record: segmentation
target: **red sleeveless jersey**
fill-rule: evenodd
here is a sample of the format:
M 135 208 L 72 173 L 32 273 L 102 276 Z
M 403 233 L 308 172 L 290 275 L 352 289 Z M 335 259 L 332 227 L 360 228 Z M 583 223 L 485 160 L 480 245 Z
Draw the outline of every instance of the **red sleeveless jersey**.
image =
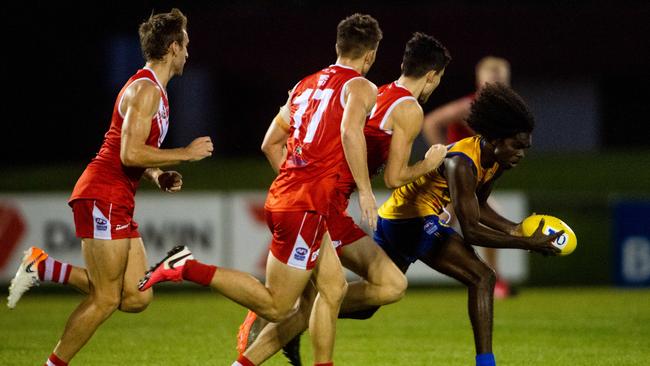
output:
M 392 134 L 392 130 L 385 127 L 387 121 L 394 108 L 403 101 L 410 100 L 418 101 L 410 92 L 410 91 L 396 82 L 381 86 L 378 90 L 378 94 L 376 104 L 372 111 L 368 121 L 364 129 L 364 134 L 366 138 L 368 167 L 369 173 L 371 177 L 379 173 L 384 166 L 388 158 Z M 336 187 L 348 197 L 357 188 L 350 170 L 346 163 L 342 170 L 341 178 Z
M 453 143 L 472 136 L 476 134 L 467 124 L 467 123 L 461 120 L 462 121 L 455 121 L 449 124 L 447 128 L 447 143 Z M 461 99 L 469 98 L 473 102 L 475 98 L 475 93 L 473 93 Z
M 99 152 L 88 165 L 77 182 L 70 197 L 69 202 L 78 199 L 101 199 L 118 205 L 122 205 L 130 208 L 134 207 L 134 197 L 141 177 L 146 168 L 134 167 L 125 167 L 120 161 L 121 134 L 124 118 L 119 109 L 126 89 L 135 81 L 145 79 L 153 83 L 160 89 L 161 99 L 158 111 L 152 119 L 150 132 L 145 144 L 155 147 L 159 147 L 163 141 L 167 132 L 169 123 L 169 105 L 165 90 L 159 82 L 152 69 L 146 68 L 140 70 L 128 80 L 118 95 L 114 107 L 110 127 L 105 135 L 104 140 Z
M 293 89 L 290 98 L 290 122 L 289 137 L 287 141 L 287 157 L 280 169 L 279 174 L 269 189 L 265 207 L 269 211 L 275 212 L 286 211 L 315 211 L 323 215 L 327 215 L 330 199 L 341 170 L 341 166 L 347 166 L 341 142 L 341 125 L 344 107 L 344 92 L 346 83 L 355 78 L 363 77 L 353 69 L 342 65 L 332 65 L 301 80 Z

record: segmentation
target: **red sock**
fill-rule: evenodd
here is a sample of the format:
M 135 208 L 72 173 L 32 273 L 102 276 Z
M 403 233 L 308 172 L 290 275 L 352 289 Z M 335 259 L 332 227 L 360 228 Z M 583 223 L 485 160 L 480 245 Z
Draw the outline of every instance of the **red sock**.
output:
M 62 284 L 67 284 L 71 271 L 73 266 L 69 264 L 58 261 L 50 257 L 38 263 L 38 276 L 41 281 L 50 281 Z
M 60 359 L 53 353 L 49 356 L 49 357 L 45 365 L 43 366 L 68 366 L 68 363 L 65 362 Z
M 333 361 L 331 362 L 319 363 L 315 363 L 314 366 L 332 366 L 334 365 Z
M 252 362 L 243 355 L 239 355 L 236 362 L 232 365 L 235 366 L 255 366 Z
M 183 279 L 191 281 L 204 286 L 209 286 L 214 275 L 218 267 L 211 265 L 206 265 L 199 262 L 195 260 L 187 260 L 184 266 L 182 274 Z

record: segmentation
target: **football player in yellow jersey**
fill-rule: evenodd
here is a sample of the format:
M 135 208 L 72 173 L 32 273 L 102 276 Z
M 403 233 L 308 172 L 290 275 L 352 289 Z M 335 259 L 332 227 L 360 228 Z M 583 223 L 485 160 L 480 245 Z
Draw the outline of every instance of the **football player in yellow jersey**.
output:
M 430 267 L 463 283 L 468 287 L 468 308 L 474 334 L 477 366 L 495 366 L 496 362 L 492 350 L 493 290 L 496 278 L 494 270 L 484 263 L 476 253 L 472 245 L 497 248 L 514 248 L 530 250 L 546 254 L 554 254 L 559 251 L 550 243 L 563 233 L 546 236 L 541 231 L 543 222 L 531 237 L 521 237 L 519 224 L 510 221 L 497 214 L 486 202 L 495 181 L 503 172 L 514 167 L 523 159 L 525 152 L 531 145 L 531 136 L 534 126 L 534 119 L 521 97 L 504 84 L 487 84 L 473 103 L 467 122 L 478 135 L 461 140 L 449 147 L 444 163 L 436 170 L 412 182 L 393 191 L 392 195 L 380 208 L 375 240 L 386 252 L 402 271 L 406 272 L 411 263 L 420 260 Z M 457 216 L 462 232 L 462 236 L 446 224 L 449 218 L 444 207 L 451 203 Z

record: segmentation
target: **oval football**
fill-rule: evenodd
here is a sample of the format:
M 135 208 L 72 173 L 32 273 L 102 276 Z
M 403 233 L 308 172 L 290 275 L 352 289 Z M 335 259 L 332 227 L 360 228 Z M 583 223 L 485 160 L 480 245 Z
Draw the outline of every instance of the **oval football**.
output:
M 527 217 L 522 223 L 522 233 L 526 236 L 530 236 L 535 232 L 542 218 L 545 222 L 542 230 L 544 234 L 551 235 L 559 231 L 564 230 L 564 234 L 558 238 L 552 243 L 562 251 L 558 254 L 562 256 L 570 254 L 574 251 L 577 245 L 577 239 L 575 234 L 571 228 L 564 222 L 558 218 L 550 215 L 541 215 L 538 214 Z

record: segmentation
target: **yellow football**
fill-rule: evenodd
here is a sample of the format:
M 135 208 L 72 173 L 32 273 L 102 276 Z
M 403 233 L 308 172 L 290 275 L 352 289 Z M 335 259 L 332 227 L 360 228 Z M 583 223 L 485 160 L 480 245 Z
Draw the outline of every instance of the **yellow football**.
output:
M 542 228 L 542 232 L 547 235 L 551 235 L 559 231 L 564 230 L 564 234 L 556 239 L 553 243 L 553 245 L 562 250 L 558 255 L 562 256 L 567 255 L 573 252 L 577 245 L 577 239 L 575 234 L 569 226 L 561 220 L 553 216 L 547 215 L 539 215 L 535 214 L 528 217 L 521 222 L 523 236 L 531 236 L 537 229 L 541 220 L 544 219 L 544 227 Z

